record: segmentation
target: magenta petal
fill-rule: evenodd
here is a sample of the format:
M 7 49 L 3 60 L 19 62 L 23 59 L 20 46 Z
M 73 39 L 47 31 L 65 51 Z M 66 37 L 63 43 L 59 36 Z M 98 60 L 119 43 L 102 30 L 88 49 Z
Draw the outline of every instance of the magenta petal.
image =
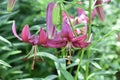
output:
M 78 21 L 79 23 L 83 23 L 87 24 L 88 22 L 88 17 L 84 14 L 80 14 L 82 15 L 78 16 Z
M 30 35 L 29 25 L 25 25 L 22 31 L 21 36 L 21 37 L 24 42 L 28 42 Z
M 44 30 L 41 28 L 40 31 L 38 44 L 43 44 L 47 42 L 47 36 Z
M 38 40 L 39 36 L 35 34 L 29 37 L 29 43 L 33 45 L 34 45 L 38 44 Z
M 79 41 L 77 42 L 81 41 L 82 42 L 86 40 L 87 36 L 86 34 L 84 35 L 83 35 L 76 37 L 72 39 L 72 43 L 73 42 Z
M 12 27 L 12 31 L 15 37 L 16 37 L 20 40 L 22 40 L 18 35 L 16 31 L 15 21 L 13 21 Z
M 63 38 L 68 38 L 70 41 L 74 36 L 72 30 L 69 24 L 65 21 L 64 20 L 62 27 L 62 33 L 61 33 Z
M 88 46 L 90 44 L 86 42 L 74 42 L 72 43 L 74 47 L 79 48 L 84 48 Z
M 62 21 L 65 21 L 67 18 L 66 12 L 64 11 L 62 11 L 62 18 L 63 16 Z
M 78 9 L 78 16 L 82 15 L 80 14 L 85 14 L 85 11 L 83 9 L 79 8 Z
M 64 21 L 68 19 L 68 16 L 69 16 L 70 20 L 73 21 L 71 20 L 75 18 L 74 17 L 70 15 L 68 15 L 67 17 L 67 15 L 65 11 L 62 11 L 62 18 L 63 16 L 62 21 Z
M 46 31 L 48 36 L 50 39 L 53 35 L 55 31 L 54 30 L 55 28 L 53 27 L 55 27 L 52 21 L 52 12 L 55 4 L 56 3 L 52 2 L 48 4 L 47 8 L 46 19 L 46 24 L 47 26 Z
M 47 47 L 56 48 L 60 48 L 66 46 L 67 42 L 62 40 L 57 40 L 57 41 L 53 39 L 52 40 L 48 40 L 47 43 Z

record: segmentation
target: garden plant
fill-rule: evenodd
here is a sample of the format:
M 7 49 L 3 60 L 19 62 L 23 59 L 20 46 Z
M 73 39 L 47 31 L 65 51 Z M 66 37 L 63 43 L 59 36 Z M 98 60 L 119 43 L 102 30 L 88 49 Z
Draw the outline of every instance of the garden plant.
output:
M 120 0 L 1 0 L 0 3 L 0 80 L 120 80 L 120 4 Z

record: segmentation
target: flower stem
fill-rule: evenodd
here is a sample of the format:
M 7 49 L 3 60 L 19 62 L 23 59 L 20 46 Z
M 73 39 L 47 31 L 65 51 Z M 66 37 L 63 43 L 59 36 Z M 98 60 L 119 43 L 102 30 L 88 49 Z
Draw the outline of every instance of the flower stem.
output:
M 86 65 L 86 69 L 85 73 L 84 80 L 88 80 L 89 68 L 89 62 L 87 62 Z M 90 48 L 87 53 L 87 59 L 89 59 L 90 53 Z
M 78 80 L 78 75 L 80 67 L 83 57 L 85 49 L 82 49 L 82 53 L 81 54 L 79 63 L 77 69 L 76 76 L 75 74 L 75 79 L 73 80 Z
M 66 15 L 70 24 L 70 25 L 72 29 L 73 31 L 74 29 L 73 25 L 70 19 L 70 17 L 63 3 L 62 4 L 62 5 L 66 13 Z
M 91 33 L 92 26 L 91 28 L 92 20 L 92 0 L 89 0 L 89 9 L 88 7 L 89 13 L 89 20 L 88 29 L 89 27 L 88 32 L 88 39 L 90 37 Z M 84 80 L 89 80 L 87 79 L 89 72 L 89 62 L 87 62 L 86 65 L 86 69 L 85 73 Z M 89 58 L 90 54 L 90 50 L 88 50 L 87 55 L 87 60 Z
M 92 18 L 92 0 L 89 0 L 89 9 L 88 7 L 89 15 L 89 20 L 88 29 L 89 27 L 88 32 L 88 37 L 90 37 L 91 31 Z

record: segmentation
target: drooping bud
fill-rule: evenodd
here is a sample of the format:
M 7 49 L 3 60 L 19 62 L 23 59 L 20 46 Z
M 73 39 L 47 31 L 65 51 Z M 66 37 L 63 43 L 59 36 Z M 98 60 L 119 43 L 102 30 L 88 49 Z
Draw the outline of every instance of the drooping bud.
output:
M 16 0 L 8 0 L 7 9 L 7 11 L 11 12 L 13 9 L 16 2 Z
M 58 25 L 60 21 L 60 8 L 59 4 L 56 3 L 54 6 L 52 13 L 52 21 L 54 25 Z
M 105 17 L 103 8 L 102 4 L 102 0 L 97 0 L 95 5 L 97 6 L 96 9 L 98 15 L 101 20 L 104 21 Z

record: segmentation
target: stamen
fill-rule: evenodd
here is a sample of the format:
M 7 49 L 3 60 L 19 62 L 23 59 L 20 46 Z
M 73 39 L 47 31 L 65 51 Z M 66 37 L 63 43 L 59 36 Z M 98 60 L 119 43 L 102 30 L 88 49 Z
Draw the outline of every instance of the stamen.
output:
M 34 61 L 33 59 L 32 66 L 32 70 L 34 70 L 35 59 Z
M 32 66 L 32 70 L 34 70 L 34 66 L 36 59 L 36 46 L 32 46 L 34 47 L 34 56 Z

